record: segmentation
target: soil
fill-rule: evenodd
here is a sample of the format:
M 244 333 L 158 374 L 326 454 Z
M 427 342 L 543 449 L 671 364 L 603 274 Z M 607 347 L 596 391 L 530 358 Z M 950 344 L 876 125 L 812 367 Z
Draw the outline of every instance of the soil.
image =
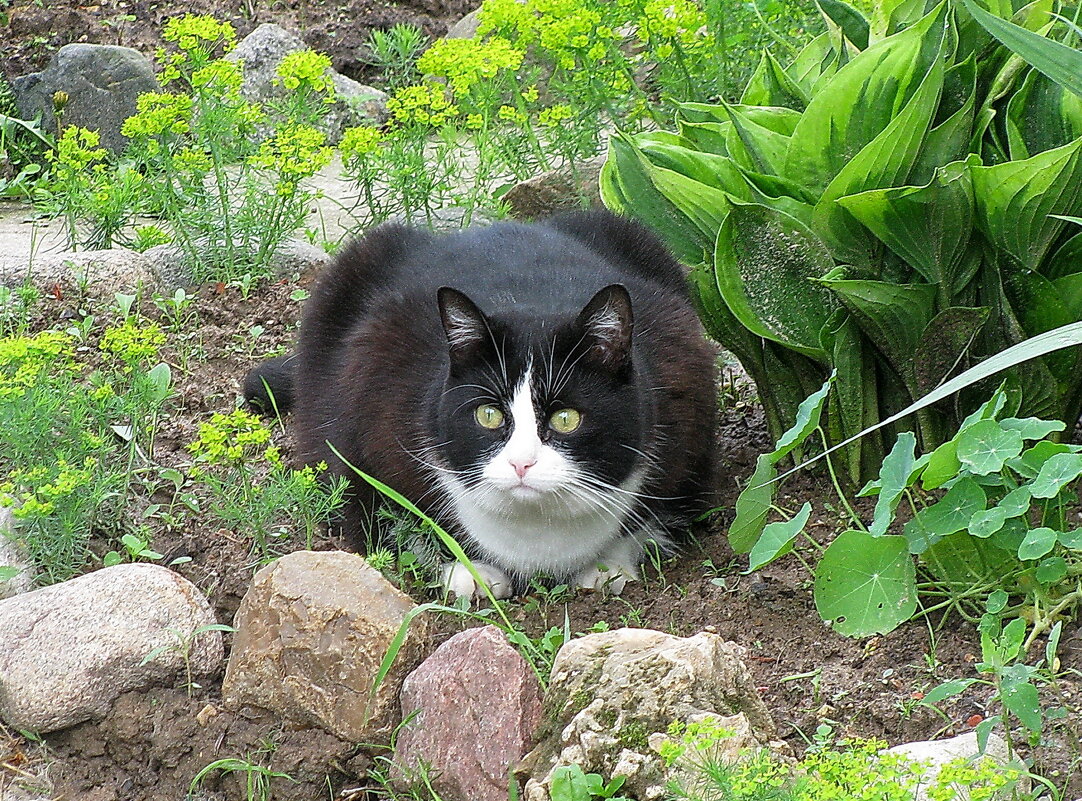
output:
M 783 559 L 752 575 L 740 573 L 747 561 L 729 550 L 724 533 L 738 489 L 751 473 L 757 454 L 769 447 L 761 412 L 739 368 L 724 368 L 721 511 L 696 531 L 696 541 L 616 597 L 584 592 L 561 599 L 534 592 L 512 606 L 518 623 L 534 636 L 563 623 L 565 610 L 573 632 L 583 632 L 598 624 L 654 628 L 684 637 L 706 629 L 745 646 L 750 669 L 784 739 L 799 753 L 819 725 L 829 722 L 841 736 L 876 737 L 894 743 L 954 735 L 968 730 L 990 713 L 988 690 L 976 686 L 945 706 L 943 716 L 917 703 L 924 693 L 946 679 L 973 677 L 981 646 L 973 628 L 956 617 L 907 624 L 889 635 L 856 641 L 837 636 L 819 620 L 812 601 L 810 576 L 795 558 Z M 221 708 L 219 677 L 192 691 L 160 688 L 123 695 L 107 718 L 46 736 L 42 747 L 0 730 L 0 789 L 33 768 L 42 770 L 52 798 L 91 801 L 144 801 L 185 798 L 193 776 L 217 759 L 245 758 L 293 778 L 274 780 L 274 798 L 284 801 L 375 798 L 366 771 L 378 755 L 316 729 L 303 729 L 247 709 L 235 714 Z M 165 467 L 189 464 L 184 448 L 210 413 L 231 411 L 238 404 L 240 379 L 256 361 L 290 343 L 301 303 L 291 297 L 312 279 L 301 277 L 259 287 L 246 299 L 234 288 L 214 284 L 199 290 L 199 325 L 193 338 L 206 352 L 187 373 L 175 368 L 178 397 L 156 440 L 154 459 Z M 194 520 L 180 530 L 158 530 L 153 545 L 169 561 L 181 555 L 192 559 L 176 569 L 206 592 L 220 621 L 230 623 L 255 567 L 247 541 Z M 824 476 L 807 472 L 786 485 L 778 503 L 792 509 L 811 498 L 818 513 L 809 530 L 826 542 L 841 528 L 829 505 L 831 492 Z M 1069 773 L 1078 745 L 1069 726 L 1046 731 L 1045 744 L 1033 752 L 1036 770 L 1069 787 L 1068 799 L 1082 795 L 1082 781 Z M 243 775 L 212 773 L 197 799 L 244 799 Z M 1082 683 L 1074 673 L 1060 683 L 1061 698 L 1044 700 L 1067 707 L 1068 719 L 1078 720 Z M 1082 671 L 1082 632 L 1072 623 L 1061 649 L 1062 668 Z M 50 297 L 43 324 L 74 316 L 81 305 L 76 299 Z M 431 648 L 464 625 L 458 618 L 439 617 Z M 287 455 L 290 448 L 288 419 L 276 436 Z M 435 599 L 435 592 L 414 589 L 418 601 Z M 265 329 L 255 340 L 247 333 L 255 325 Z M 156 309 L 145 302 L 142 313 L 154 318 Z M 331 548 L 341 544 L 325 540 L 316 547 Z
M 947 679 L 974 677 L 981 647 L 973 626 L 955 616 L 910 623 L 885 636 L 853 641 L 836 635 L 821 622 L 812 602 L 810 575 L 796 558 L 785 558 L 754 574 L 743 575 L 746 559 L 732 554 L 724 535 L 736 494 L 751 472 L 757 455 L 770 446 L 759 407 L 738 370 L 726 375 L 720 461 L 723 465 L 722 510 L 697 530 L 697 540 L 618 598 L 582 592 L 564 599 L 534 593 L 512 606 L 519 623 L 535 636 L 568 618 L 573 632 L 584 632 L 598 624 L 654 628 L 683 636 L 707 629 L 745 646 L 750 669 L 782 735 L 799 753 L 820 724 L 830 723 L 841 736 L 879 737 L 892 744 L 967 732 L 989 713 L 989 690 L 977 685 L 944 706 L 942 715 L 917 703 L 926 691 Z M 41 745 L 0 728 L 0 800 L 16 780 L 38 785 L 54 799 L 93 801 L 143 801 L 185 798 L 195 774 L 217 759 L 246 758 L 293 777 L 274 780 L 274 798 L 284 801 L 370 798 L 375 785 L 365 774 L 376 755 L 316 729 L 300 729 L 278 719 L 222 709 L 219 677 L 192 691 L 160 688 L 122 696 L 108 717 L 47 736 Z M 338 70 L 361 80 L 369 77 L 361 44 L 371 27 L 414 21 L 435 37 L 476 3 L 465 0 L 415 0 L 392 6 L 375 0 L 342 0 L 338 2 L 185 0 L 108 0 L 91 6 L 68 0 L 29 3 L 0 0 L 1 71 L 10 77 L 43 67 L 57 47 L 72 41 L 119 43 L 152 53 L 164 18 L 183 12 L 211 12 L 234 23 L 242 36 L 264 20 L 298 31 L 310 46 L 330 53 Z M 157 438 L 154 457 L 159 464 L 183 469 L 189 462 L 184 448 L 210 413 L 236 408 L 241 378 L 257 360 L 290 344 L 300 309 L 293 293 L 311 282 L 307 276 L 257 287 L 247 299 L 234 288 L 214 284 L 199 290 L 194 341 L 206 351 L 186 372 L 174 366 L 178 394 Z M 248 543 L 230 531 L 190 522 L 177 530 L 157 530 L 152 546 L 170 561 L 184 555 L 192 560 L 175 568 L 205 591 L 221 623 L 230 623 L 255 568 Z M 1079 745 L 1071 723 L 1079 720 L 1082 691 L 1082 630 L 1073 622 L 1064 633 L 1060 656 L 1065 676 L 1051 705 L 1064 707 L 1066 718 L 1051 724 L 1040 747 L 1032 751 L 1035 770 L 1067 790 L 1066 798 L 1082 798 L 1082 779 L 1074 771 Z M 812 499 L 817 515 L 809 528 L 819 540 L 828 541 L 842 526 L 830 503 L 833 493 L 824 475 L 803 472 L 786 485 L 779 504 L 793 509 Z M 244 775 L 213 773 L 197 798 L 244 799 Z M 78 315 L 79 299 L 52 297 L 45 318 L 55 321 Z M 464 625 L 458 618 L 441 617 L 431 647 Z M 289 454 L 288 419 L 279 444 Z M 158 313 L 148 302 L 142 310 L 151 318 Z
M 60 46 L 76 42 L 122 45 L 140 50 L 150 58 L 161 44 L 160 31 L 168 18 L 186 13 L 209 14 L 232 23 L 241 38 L 263 23 L 272 21 L 299 35 L 307 45 L 330 56 L 337 71 L 362 82 L 373 76 L 365 43 L 371 29 L 386 28 L 396 23 L 411 23 L 422 28 L 432 38 L 444 35 L 448 27 L 478 5 L 480 0 L 402 0 L 396 3 L 379 0 L 202 0 L 102 0 L 96 3 L 73 0 L 0 0 L 0 72 L 9 79 L 42 69 Z

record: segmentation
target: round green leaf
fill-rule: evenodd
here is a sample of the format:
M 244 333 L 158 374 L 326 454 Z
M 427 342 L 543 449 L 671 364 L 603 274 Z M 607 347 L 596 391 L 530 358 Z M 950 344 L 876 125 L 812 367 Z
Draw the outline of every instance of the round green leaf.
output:
M 1054 498 L 1064 486 L 1082 475 L 1082 454 L 1074 453 L 1059 453 L 1052 456 L 1042 465 L 1039 473 L 1030 486 L 1031 495 L 1037 498 Z
M 1068 570 L 1068 566 L 1066 560 L 1062 557 L 1049 557 L 1041 561 L 1035 572 L 1035 576 L 1038 582 L 1047 585 L 1055 584 L 1066 577 Z
M 1012 429 L 1006 431 L 996 420 L 980 420 L 959 433 L 957 453 L 959 461 L 976 475 L 986 475 L 1000 471 L 1007 460 L 1019 456 L 1023 446 L 1023 438 L 1020 432 Z
M 986 601 L 986 608 L 989 613 L 994 614 L 998 614 L 1004 610 L 1009 600 L 1008 594 L 1003 589 L 998 589 L 990 593 Z
M 916 609 L 915 565 L 908 553 L 905 539 L 899 536 L 874 537 L 865 532 L 850 530 L 839 535 L 824 553 L 817 570 L 814 589 L 816 607 L 821 617 L 844 636 L 860 637 L 889 632 L 911 617 Z
M 1058 538 L 1058 532 L 1050 528 L 1042 527 L 1028 531 L 1018 549 L 1018 558 L 1024 560 L 1038 559 L 1048 554 L 1056 545 Z
M 990 509 L 980 511 L 975 514 L 969 523 L 968 530 L 973 537 L 988 538 L 1002 527 L 1008 516 L 1006 510 L 998 506 Z
M 919 554 L 944 537 L 966 528 L 976 513 L 985 508 L 986 498 L 984 491 L 975 481 L 969 478 L 963 478 L 956 483 L 938 503 L 922 510 L 904 526 L 903 532 L 909 543 L 910 553 Z
M 811 504 L 806 502 L 798 513 L 788 521 L 772 523 L 765 527 L 759 539 L 750 551 L 749 560 L 749 572 L 759 569 L 785 554 L 791 550 L 793 540 L 804 528 L 809 518 L 811 511 Z

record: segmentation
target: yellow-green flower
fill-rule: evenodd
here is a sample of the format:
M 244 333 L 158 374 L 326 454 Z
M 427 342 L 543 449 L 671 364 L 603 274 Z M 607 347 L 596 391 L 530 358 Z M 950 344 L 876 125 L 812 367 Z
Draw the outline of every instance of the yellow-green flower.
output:
M 388 100 L 387 107 L 393 118 L 399 125 L 417 125 L 439 127 L 451 121 L 459 112 L 458 107 L 449 100 L 443 86 L 435 82 L 427 81 L 421 84 L 404 87 L 396 91 Z
M 157 324 L 148 323 L 141 327 L 136 326 L 132 321 L 127 321 L 123 325 L 107 329 L 98 345 L 100 349 L 117 357 L 128 365 L 132 365 L 157 358 L 160 348 L 166 341 L 165 334 Z
M 324 54 L 307 49 L 287 54 L 282 60 L 276 70 L 278 77 L 275 82 L 291 92 L 303 88 L 325 96 L 328 102 L 334 98 L 334 87 L 330 72 L 332 64 L 330 58 Z

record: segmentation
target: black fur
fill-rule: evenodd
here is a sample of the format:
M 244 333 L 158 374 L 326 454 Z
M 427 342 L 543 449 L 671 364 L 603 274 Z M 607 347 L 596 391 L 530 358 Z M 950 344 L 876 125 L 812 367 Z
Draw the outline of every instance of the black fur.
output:
M 643 464 L 642 452 L 653 461 L 639 500 L 641 517 L 676 527 L 703 509 L 713 482 L 716 400 L 713 351 L 689 302 L 683 270 L 658 240 L 641 225 L 601 211 L 567 214 L 541 224 L 502 223 L 442 236 L 394 225 L 383 226 L 350 245 L 319 278 L 305 307 L 295 360 L 275 360 L 255 369 L 245 382 L 245 397 L 259 400 L 265 379 L 281 411 L 294 404 L 299 458 L 305 463 L 327 462 L 331 473 L 350 477 L 355 488 L 345 526 L 362 548 L 372 499 L 366 487 L 328 448 L 330 440 L 349 462 L 396 488 L 461 535 L 448 498 L 425 463 L 463 470 L 499 449 L 503 433 L 479 427 L 471 416 L 479 400 L 507 404 L 529 359 L 534 363 L 534 398 L 543 398 L 548 412 L 569 406 L 583 411 L 581 428 L 566 436 L 539 430 L 543 440 L 572 455 L 603 481 L 617 485 Z M 547 369 L 574 364 L 558 381 Z M 602 311 L 608 324 L 600 329 L 594 324 Z M 450 337 L 451 324 L 465 326 Z

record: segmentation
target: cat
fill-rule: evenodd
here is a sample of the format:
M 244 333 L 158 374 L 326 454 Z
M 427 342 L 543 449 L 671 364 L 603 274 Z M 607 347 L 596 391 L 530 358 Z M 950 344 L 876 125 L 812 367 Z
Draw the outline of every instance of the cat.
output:
M 458 538 L 496 597 L 508 597 L 536 574 L 617 594 L 637 574 L 648 540 L 666 553 L 692 517 L 706 509 L 713 485 L 717 415 L 715 356 L 690 302 L 683 268 L 646 227 L 603 211 L 569 213 L 534 224 L 504 222 L 442 235 L 388 223 L 349 245 L 315 282 L 304 310 L 295 354 L 258 366 L 245 381 L 245 396 L 268 407 L 268 388 L 280 413 L 294 407 L 299 460 L 308 464 L 327 462 L 330 474 L 349 477 L 353 488 L 343 526 L 361 548 L 376 500 L 370 488 L 327 446 L 330 441 L 347 461 L 410 498 Z M 472 595 L 479 589 L 465 566 L 456 563 L 443 568 L 443 584 L 456 595 Z

